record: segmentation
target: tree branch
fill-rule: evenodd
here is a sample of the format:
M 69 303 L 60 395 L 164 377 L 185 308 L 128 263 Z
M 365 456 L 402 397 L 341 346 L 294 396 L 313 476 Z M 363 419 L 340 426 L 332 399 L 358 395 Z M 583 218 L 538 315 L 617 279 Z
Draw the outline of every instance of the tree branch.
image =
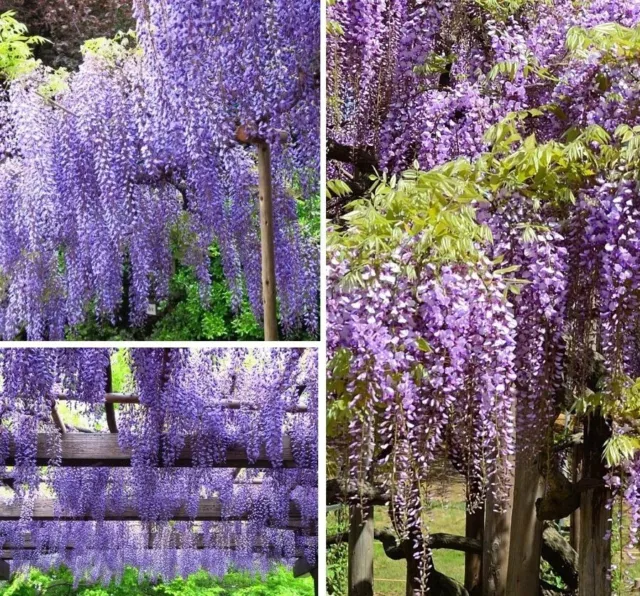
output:
M 338 142 L 334 140 L 327 139 L 327 160 L 333 160 L 352 164 L 364 172 L 372 172 L 378 168 L 377 160 L 374 155 L 372 147 L 361 148 L 349 146 Z
M 543 534 L 542 549 L 541 554 L 543 559 L 547 561 L 554 571 L 564 582 L 570 592 L 577 590 L 578 586 L 578 556 L 576 552 L 558 531 L 553 524 L 545 523 Z
M 377 505 L 386 505 L 389 500 L 389 496 L 381 485 L 376 485 L 364 483 L 359 486 L 355 481 L 342 482 L 336 479 L 331 479 L 326 482 L 327 505 L 343 503 L 350 500 L 362 500 L 370 504 Z

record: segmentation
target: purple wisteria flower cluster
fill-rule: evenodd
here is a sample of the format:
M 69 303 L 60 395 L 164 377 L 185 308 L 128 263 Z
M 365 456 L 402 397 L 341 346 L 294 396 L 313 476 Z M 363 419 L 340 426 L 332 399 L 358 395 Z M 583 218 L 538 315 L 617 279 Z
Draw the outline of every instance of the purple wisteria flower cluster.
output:
M 640 126 L 638 58 L 614 49 L 615 57 L 595 44 L 574 52 L 568 39 L 575 31 L 610 23 L 637 28 L 640 23 L 640 2 L 525 2 L 513 15 L 497 17 L 477 2 L 337 2 L 328 7 L 328 137 L 352 150 L 353 166 L 349 178 L 358 176 L 357 150 L 366 150 L 389 175 L 411 168 L 399 182 L 376 182 L 369 219 L 362 225 L 368 197 L 354 205 L 355 212 L 336 224 L 335 242 L 328 255 L 328 339 L 330 411 L 343 426 L 350 443 L 348 460 L 341 463 L 358 485 L 380 479 L 390 492 L 392 520 L 401 536 L 419 542 L 427 534 L 423 513 L 429 499 L 425 492 L 435 459 L 447 457 L 466 478 L 468 510 L 491 500 L 499 508 L 507 501 L 516 453 L 530 463 L 553 442 L 553 420 L 593 383 L 594 361 L 602 357 L 603 371 L 596 387 L 613 400 L 619 413 L 640 372 L 640 284 L 640 190 L 631 157 L 614 169 L 570 178 L 571 200 L 535 194 L 541 186 L 522 170 L 513 176 L 510 152 L 494 151 L 488 129 L 516 113 L 530 112 L 518 125 L 523 145 L 572 140 L 588 127 L 596 125 L 620 147 L 621 132 Z M 416 180 L 415 170 L 436 168 L 423 179 L 453 171 L 467 173 L 479 163 L 475 180 L 485 202 L 473 201 L 473 217 L 491 230 L 492 241 L 477 243 L 475 259 L 460 258 L 444 263 L 425 248 L 448 229 L 425 207 L 424 221 L 403 220 L 400 196 L 406 179 Z M 636 453 L 609 485 L 617 484 L 632 509 L 631 538 L 635 543 L 640 522 L 640 458 Z M 375 216 L 393 225 L 393 250 L 371 250 L 352 241 L 363 226 L 375 231 Z M 634 433 L 632 426 L 611 418 L 612 434 Z M 349 184 L 342 165 L 333 170 Z M 539 176 L 557 177 L 551 166 Z M 467 199 L 452 192 L 452 202 Z
M 475 1 L 409 2 L 405 0 L 337 1 L 329 5 L 327 17 L 332 26 L 327 38 L 328 138 L 351 146 L 373 149 L 381 167 L 395 172 L 406 168 L 416 159 L 425 170 L 458 156 L 474 157 L 488 147 L 483 137 L 488 127 L 502 120 L 508 113 L 555 103 L 567 116 L 560 120 L 545 119 L 538 125 L 540 137 L 555 138 L 568 127 L 599 123 L 612 133 L 619 122 L 633 117 L 628 108 L 636 100 L 630 66 L 625 60 L 604 67 L 612 85 L 604 95 L 599 87 L 602 55 L 594 49 L 585 57 L 567 57 L 565 42 L 570 27 L 591 27 L 611 22 L 634 27 L 640 18 L 640 3 L 634 0 L 624 2 L 555 0 L 543 3 L 527 2 L 513 15 L 499 19 Z M 503 64 L 496 77 L 493 67 Z
M 0 375 L 4 382 L 0 394 L 0 478 L 10 487 L 0 491 L 0 507 L 19 507 L 20 520 L 0 523 L 0 548 L 15 549 L 12 569 L 51 568 L 63 563 L 70 567 L 78 581 L 83 578 L 105 581 L 121 576 L 126 566 L 137 566 L 142 574 L 165 580 L 202 569 L 222 575 L 231 567 L 264 572 L 276 563 L 291 564 L 299 555 L 314 563 L 317 553 L 318 364 L 316 351 L 299 349 L 249 350 L 132 349 L 127 354 L 131 373 L 127 383 L 137 402 L 120 406 L 117 412 L 119 449 L 131 454 L 131 467 L 70 467 L 62 464 L 62 435 L 52 420 L 52 408 L 59 402 L 100 423 L 103 415 L 110 351 L 79 349 L 8 349 L 0 352 Z M 220 521 L 196 520 L 202 499 L 217 499 Z M 44 522 L 34 515 L 34 503 L 53 496 L 53 520 Z M 229 450 L 245 452 L 249 467 L 238 468 L 225 464 Z M 36 458 L 43 435 L 50 455 L 45 468 Z M 188 445 L 191 461 L 185 464 L 183 450 Z M 284 440 L 291 455 L 283 462 Z
M 65 327 L 82 323 L 92 308 L 100 319 L 114 321 L 128 291 L 128 323 L 134 327 L 145 322 L 149 303 L 166 299 L 175 259 L 194 268 L 206 301 L 209 293 L 209 246 L 218 244 L 235 308 L 246 292 L 256 318 L 262 318 L 261 277 L 256 156 L 254 148 L 236 141 L 236 129 L 270 143 L 272 159 L 276 282 L 282 327 L 287 333 L 304 326 L 314 334 L 318 325 L 319 246 L 298 224 L 296 197 L 308 197 L 319 192 L 319 60 L 320 10 L 318 2 L 196 2 L 134 1 L 137 39 L 85 47 L 84 63 L 53 92 L 48 88 L 52 74 L 42 67 L 11 83 L 8 100 L 0 104 L 0 267 L 3 289 L 0 304 L 0 335 L 11 340 L 24 329 L 28 339 L 62 339 Z

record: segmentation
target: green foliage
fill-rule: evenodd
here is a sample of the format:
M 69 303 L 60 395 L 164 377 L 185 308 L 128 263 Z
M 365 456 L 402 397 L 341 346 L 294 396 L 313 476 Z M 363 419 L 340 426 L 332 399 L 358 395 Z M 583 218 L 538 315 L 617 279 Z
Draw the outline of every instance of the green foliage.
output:
M 180 267 L 170 282 L 170 295 L 179 299 L 170 298 L 169 302 L 161 303 L 159 307 L 164 314 L 151 333 L 148 339 L 159 340 L 225 340 L 229 339 L 250 340 L 260 340 L 263 336 L 262 326 L 254 317 L 245 298 L 237 315 L 232 310 L 231 295 L 223 274 L 222 263 L 217 249 L 211 249 L 212 262 L 211 266 L 212 284 L 208 304 L 203 303 L 198 282 L 192 269 Z
M 0 596 L 69 596 L 73 595 L 92 596 L 258 596 L 313 596 L 313 583 L 311 577 L 294 578 L 290 570 L 280 566 L 263 578 L 243 572 L 231 571 L 222 578 L 215 578 L 202 571 L 185 578 L 177 578 L 167 583 L 153 584 L 146 579 L 139 581 L 137 570 L 129 568 L 125 572 L 120 582 L 112 582 L 106 586 L 81 584 L 77 589 L 73 589 L 73 580 L 71 574 L 65 567 L 45 574 L 37 570 L 31 570 L 28 576 L 18 575 L 7 585 L 0 584 Z
M 44 98 L 51 99 L 68 89 L 68 85 L 67 81 L 70 73 L 64 68 L 60 68 L 49 74 L 47 82 L 39 87 L 38 92 Z
M 568 50 L 577 57 L 582 58 L 586 57 L 590 51 L 595 50 L 605 53 L 605 61 L 610 60 L 630 59 L 637 61 L 640 57 L 640 25 L 632 28 L 623 26 L 616 23 L 604 23 L 588 29 L 580 27 L 573 27 L 567 32 L 566 45 Z
M 413 70 L 416 74 L 431 75 L 445 73 L 455 59 L 455 56 L 449 55 L 443 55 L 433 52 L 428 55 L 423 64 L 415 66 Z
M 349 405 L 351 398 L 346 389 L 348 383 L 350 379 L 349 372 L 351 353 L 347 348 L 340 348 L 328 363 L 327 388 L 327 392 L 335 397 L 327 404 L 326 434 L 329 438 L 337 436 L 342 432 L 352 415 Z
M 495 19 L 503 21 L 527 8 L 535 6 L 538 2 L 535 0 L 474 0 L 482 9 Z M 543 0 L 543 2 L 550 3 L 550 0 Z
M 343 181 L 339 179 L 334 179 L 326 181 L 326 188 L 327 198 L 336 197 L 343 197 L 348 196 L 352 192 L 348 184 Z
M 35 46 L 47 43 L 47 40 L 39 36 L 27 36 L 28 30 L 26 26 L 15 19 L 15 11 L 8 11 L 0 15 L 0 75 L 9 79 L 13 79 L 33 69 L 37 64 L 32 55 L 32 51 Z
M 67 329 L 67 339 L 84 340 L 137 340 L 141 339 L 186 341 L 207 340 L 261 340 L 263 336 L 262 326 L 253 315 L 246 298 L 242 302 L 238 314 L 232 310 L 231 295 L 223 273 L 222 263 L 218 250 L 214 247 L 210 248 L 212 286 L 206 302 L 201 295 L 200 287 L 194 272 L 190 267 L 178 266 L 170 282 L 168 299 L 157 305 L 158 316 L 140 329 L 131 329 L 124 320 L 115 325 L 100 321 L 91 312 L 87 322 L 73 329 Z
M 353 255 L 351 273 L 343 280 L 346 287 L 363 284 L 360 272 L 362 267 L 375 263 L 412 238 L 416 240 L 413 251 L 418 262 L 424 259 L 434 263 L 455 260 L 474 260 L 478 253 L 476 243 L 490 242 L 492 238 L 488 227 L 477 223 L 474 204 L 487 200 L 472 178 L 473 164 L 462 158 L 425 172 L 419 170 L 418 164 L 398 176 L 375 178 L 370 197 L 351 202 L 344 218 L 348 231 L 339 230 L 329 235 L 328 244 L 335 250 Z M 411 277 L 416 275 L 411 264 L 405 272 Z
M 297 189 L 294 195 L 296 200 L 299 224 L 304 234 L 311 238 L 319 240 L 321 231 L 321 206 L 320 195 L 316 194 L 306 198 L 302 196 Z
M 609 467 L 614 467 L 618 466 L 624 462 L 632 460 L 635 454 L 640 448 L 640 439 L 636 437 L 621 435 L 616 435 L 606 440 L 603 457 Z
M 326 563 L 326 588 L 327 594 L 332 595 L 341 596 L 347 593 L 348 581 L 348 545 L 345 541 L 332 545 L 327 548 Z M 341 506 L 327 514 L 327 536 L 331 536 L 349 531 L 349 517 L 348 508 Z
M 326 565 L 327 575 L 327 594 L 332 595 L 342 595 L 347 593 L 348 579 L 348 566 L 347 562 L 348 558 L 348 543 L 342 543 L 328 548 Z
M 81 50 L 83 55 L 91 54 L 101 57 L 109 64 L 114 66 L 125 60 L 130 53 L 142 51 L 137 46 L 137 35 L 135 31 L 131 30 L 125 32 L 118 32 L 113 39 L 102 37 L 88 40 L 82 45 Z
M 112 391 L 116 393 L 123 393 L 127 391 L 132 378 L 131 366 L 130 363 L 128 353 L 125 349 L 121 348 L 116 353 L 111 356 L 111 369 Z

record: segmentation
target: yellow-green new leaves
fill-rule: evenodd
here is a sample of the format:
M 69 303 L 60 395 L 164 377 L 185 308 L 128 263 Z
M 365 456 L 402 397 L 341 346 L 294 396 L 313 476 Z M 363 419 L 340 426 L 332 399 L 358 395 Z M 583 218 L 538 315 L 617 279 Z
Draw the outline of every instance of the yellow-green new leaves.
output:
M 131 53 L 141 52 L 141 48 L 137 47 L 137 35 L 135 31 L 131 30 L 127 32 L 119 32 L 112 40 L 104 37 L 87 40 L 81 48 L 82 54 L 93 54 L 102 58 L 111 66 L 115 66 L 123 61 Z
M 464 160 L 457 160 L 427 172 L 418 170 L 417 166 L 389 180 L 385 175 L 375 180 L 370 196 L 353 202 L 349 206 L 349 211 L 343 218 L 346 223 L 346 229 L 329 235 L 330 246 L 347 250 L 349 254 L 356 255 L 356 262 L 367 264 L 381 255 L 386 255 L 413 237 L 416 241 L 413 250 L 418 262 L 425 256 L 431 263 L 455 260 L 473 260 L 477 253 L 476 243 L 484 244 L 491 241 L 491 232 L 486 226 L 478 224 L 475 218 L 475 205 L 486 200 L 473 180 L 473 169 L 470 163 Z
M 475 3 L 495 19 L 505 20 L 518 12 L 523 10 L 535 4 L 535 0 L 475 0 Z M 550 0 L 543 0 L 543 3 L 550 3 Z
M 636 60 L 640 57 L 640 25 L 633 28 L 623 26 L 616 23 L 605 23 L 588 29 L 580 27 L 573 27 L 567 32 L 566 45 L 568 50 L 578 57 L 584 57 L 593 49 L 610 55 L 611 58 L 622 58 Z
M 48 42 L 46 39 L 38 36 L 27 36 L 28 30 L 26 26 L 15 19 L 15 11 L 9 11 L 0 15 L 0 77 L 5 77 L 9 79 L 13 79 L 32 70 L 37 64 L 32 55 L 32 47 Z
M 327 198 L 336 197 L 343 197 L 348 196 L 352 192 L 348 184 L 343 181 L 339 179 L 334 179 L 326 181 L 326 190 Z
M 640 448 L 640 439 L 625 435 L 615 435 L 606 441 L 604 448 L 603 457 L 609 467 L 614 467 L 628 461 L 632 460 L 635 454 Z

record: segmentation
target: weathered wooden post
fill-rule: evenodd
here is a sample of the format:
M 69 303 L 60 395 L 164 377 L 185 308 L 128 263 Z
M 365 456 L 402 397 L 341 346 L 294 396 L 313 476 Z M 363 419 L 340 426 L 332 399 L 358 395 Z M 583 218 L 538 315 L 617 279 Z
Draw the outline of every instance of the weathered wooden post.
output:
M 579 548 L 580 530 L 580 511 L 579 509 L 571 513 L 570 520 L 570 544 L 577 552 Z M 579 481 L 579 479 L 581 448 L 578 444 L 573 447 L 571 461 L 572 476 L 571 480 L 574 485 Z
M 467 551 L 465 554 L 465 569 L 464 586 L 469 592 L 476 591 L 481 588 L 482 582 L 482 554 Z M 465 530 L 466 537 L 476 539 L 481 541 L 483 536 L 484 516 L 485 513 L 484 506 L 479 506 L 472 512 L 466 509 Z
M 606 487 L 595 487 L 580 493 L 580 529 L 578 558 L 579 570 L 579 596 L 611 596 L 611 581 L 609 572 L 611 564 L 611 540 L 606 538 L 610 529 L 610 512 L 606 509 L 610 493 Z M 609 427 L 599 411 L 589 415 L 585 421 L 584 432 L 582 478 L 601 479 L 606 475 L 606 466 L 602 457 L 605 442 L 611 435 Z
M 355 506 L 350 506 L 350 521 L 348 559 L 348 596 L 373 596 L 373 564 L 374 542 L 374 506 L 366 503 L 363 507 Z
M 9 580 L 11 575 L 10 571 L 10 567 L 9 563 L 5 560 L 4 559 L 0 559 L 0 580 Z
M 492 492 L 488 491 L 485 508 L 485 523 L 483 535 L 483 556 L 482 565 L 483 581 L 482 592 L 483 596 L 511 596 L 507 591 L 507 581 L 511 525 L 511 502 L 507 503 L 506 510 L 498 511 L 499 506 Z
M 511 534 L 509 548 L 509 557 L 507 583 L 507 594 L 517 594 L 521 596 L 538 596 L 540 592 L 540 568 L 543 526 L 541 521 L 537 518 L 535 504 L 537 499 L 543 496 L 541 479 L 535 459 L 531 454 L 521 449 L 516 454 L 515 478 L 511 522 Z
M 278 341 L 275 269 L 275 249 L 273 223 L 273 210 L 270 147 L 266 140 L 250 134 L 245 126 L 239 126 L 236 131 L 236 140 L 241 143 L 254 145 L 257 149 L 257 159 L 259 178 L 259 203 L 261 246 L 262 280 L 262 295 L 264 326 L 264 340 L 269 341 Z
M 276 312 L 275 254 L 273 222 L 272 189 L 270 147 L 264 140 L 256 143 L 258 155 L 261 244 L 262 270 L 262 295 L 264 318 L 264 332 L 266 341 L 278 341 L 278 334 Z

